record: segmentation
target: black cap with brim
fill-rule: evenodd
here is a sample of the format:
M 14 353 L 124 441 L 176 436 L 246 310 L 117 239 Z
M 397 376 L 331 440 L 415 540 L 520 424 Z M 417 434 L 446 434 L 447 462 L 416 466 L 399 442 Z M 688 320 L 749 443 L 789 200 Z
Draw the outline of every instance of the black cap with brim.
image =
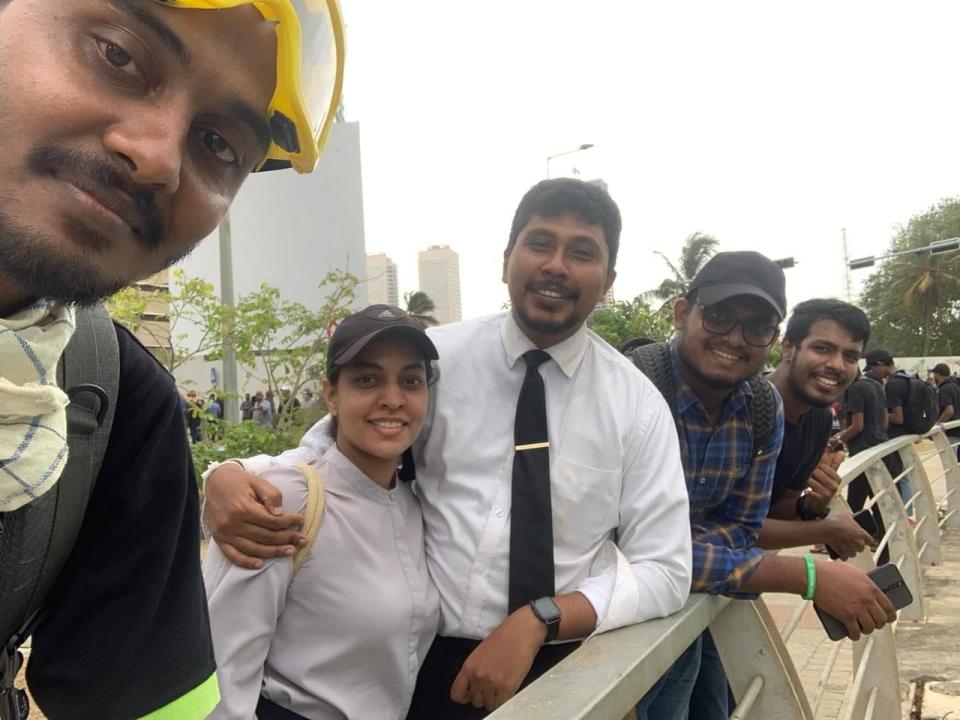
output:
M 785 311 L 770 294 L 752 285 L 741 283 L 730 283 L 701 288 L 697 291 L 697 299 L 706 306 L 721 302 L 731 297 L 747 295 L 757 297 L 768 303 L 782 321 Z
M 950 369 L 948 365 L 944 363 L 938 363 L 933 367 L 928 369 L 928 373 L 929 372 L 943 376 L 948 376 L 951 374 Z
M 717 253 L 701 268 L 690 284 L 689 289 L 691 293 L 695 291 L 697 300 L 705 305 L 711 305 L 732 297 L 744 295 L 758 297 L 770 305 L 781 321 L 785 316 L 786 301 L 785 292 L 785 277 L 782 269 L 767 257 L 755 251 L 733 251 Z
M 426 334 L 424 328 L 406 313 L 398 308 L 388 305 L 373 305 L 344 319 L 333 334 L 328 351 L 327 369 L 328 374 L 333 367 L 346 365 L 360 353 L 371 341 L 389 334 L 402 337 L 410 341 L 427 360 L 436 360 L 439 356 L 435 346 Z

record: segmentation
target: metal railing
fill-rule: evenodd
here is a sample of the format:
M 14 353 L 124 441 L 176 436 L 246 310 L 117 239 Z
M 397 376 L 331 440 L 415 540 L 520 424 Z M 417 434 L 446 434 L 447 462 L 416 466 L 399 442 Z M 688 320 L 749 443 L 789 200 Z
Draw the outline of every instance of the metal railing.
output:
M 781 630 L 777 628 L 762 599 L 749 601 L 694 594 L 680 613 L 595 636 L 494 713 L 490 720 L 532 720 L 536 718 L 562 718 L 566 720 L 625 720 L 633 717 L 633 707 L 682 653 L 706 628 L 710 629 L 737 702 L 731 718 L 813 719 L 845 641 L 835 643 L 810 698 L 806 694 L 785 645 L 810 603 L 801 603 Z M 848 458 L 839 469 L 844 486 L 862 473 L 867 477 L 875 496 L 869 502 L 879 508 L 887 530 L 876 553 L 866 550 L 850 561 L 864 571 L 873 568 L 884 546 L 900 569 L 914 597 L 914 604 L 900 612 L 900 620 L 923 620 L 923 565 L 939 563 L 941 530 L 960 528 L 960 472 L 956 452 L 957 443 L 943 431 L 960 427 L 960 420 L 935 428 L 922 437 L 913 435 L 892 440 Z M 853 670 L 840 717 L 844 720 L 894 720 L 900 718 L 900 687 L 893 627 L 888 625 L 852 643 Z M 890 475 L 882 458 L 898 453 L 905 469 L 896 479 Z M 895 482 L 908 475 L 913 487 L 912 496 L 903 502 Z M 922 440 L 932 440 L 935 450 L 921 454 L 915 444 Z M 834 511 L 849 510 L 839 492 L 831 504 Z M 933 486 L 943 480 L 946 490 L 938 503 L 934 497 Z M 927 466 L 937 456 L 941 469 L 928 476 Z M 907 519 L 912 508 L 915 523 Z

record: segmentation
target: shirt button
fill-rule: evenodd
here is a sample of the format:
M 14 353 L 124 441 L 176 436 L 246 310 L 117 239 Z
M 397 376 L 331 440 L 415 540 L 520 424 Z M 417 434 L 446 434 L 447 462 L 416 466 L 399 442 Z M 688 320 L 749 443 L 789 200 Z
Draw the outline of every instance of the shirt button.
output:
M 698 481 L 700 485 L 705 485 L 707 481 L 706 478 L 702 477 Z
M 496 517 L 499 518 L 503 517 L 505 511 L 501 508 L 496 508 L 495 513 Z
M 395 496 L 393 492 L 389 492 L 388 495 L 389 498 L 392 502 L 395 498 Z

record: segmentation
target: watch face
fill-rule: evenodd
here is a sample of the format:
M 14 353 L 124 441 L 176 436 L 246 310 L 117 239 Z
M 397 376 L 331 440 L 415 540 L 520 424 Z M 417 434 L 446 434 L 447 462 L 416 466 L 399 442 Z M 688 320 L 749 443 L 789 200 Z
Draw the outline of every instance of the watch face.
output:
M 560 619 L 560 612 L 559 608 L 553 599 L 548 597 L 544 597 L 533 601 L 532 604 L 536 612 L 540 619 L 547 623 L 553 622 Z

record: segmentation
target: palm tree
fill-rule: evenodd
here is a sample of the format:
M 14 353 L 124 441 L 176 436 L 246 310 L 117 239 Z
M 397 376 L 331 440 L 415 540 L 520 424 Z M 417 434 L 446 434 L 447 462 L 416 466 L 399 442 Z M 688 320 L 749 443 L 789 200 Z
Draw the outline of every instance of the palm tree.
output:
M 890 262 L 889 269 L 890 278 L 889 287 L 896 293 L 902 294 L 902 306 L 909 312 L 918 312 L 923 332 L 922 352 L 924 356 L 929 355 L 931 335 L 930 329 L 935 311 L 943 305 L 942 299 L 946 296 L 955 296 L 960 286 L 960 279 L 953 271 L 953 266 L 960 257 L 960 253 L 955 251 L 946 255 L 919 253 L 897 257 Z
M 436 308 L 434 301 L 425 293 L 421 291 L 408 292 L 404 294 L 405 309 L 408 314 L 425 328 L 440 324 L 432 314 Z
M 667 303 L 678 297 L 685 295 L 690 283 L 699 271 L 716 252 L 718 241 L 713 237 L 704 233 L 696 232 L 688 236 L 684 242 L 679 261 L 676 265 L 662 252 L 655 251 L 666 263 L 673 276 L 667 278 L 655 289 L 650 291 L 650 295 Z

